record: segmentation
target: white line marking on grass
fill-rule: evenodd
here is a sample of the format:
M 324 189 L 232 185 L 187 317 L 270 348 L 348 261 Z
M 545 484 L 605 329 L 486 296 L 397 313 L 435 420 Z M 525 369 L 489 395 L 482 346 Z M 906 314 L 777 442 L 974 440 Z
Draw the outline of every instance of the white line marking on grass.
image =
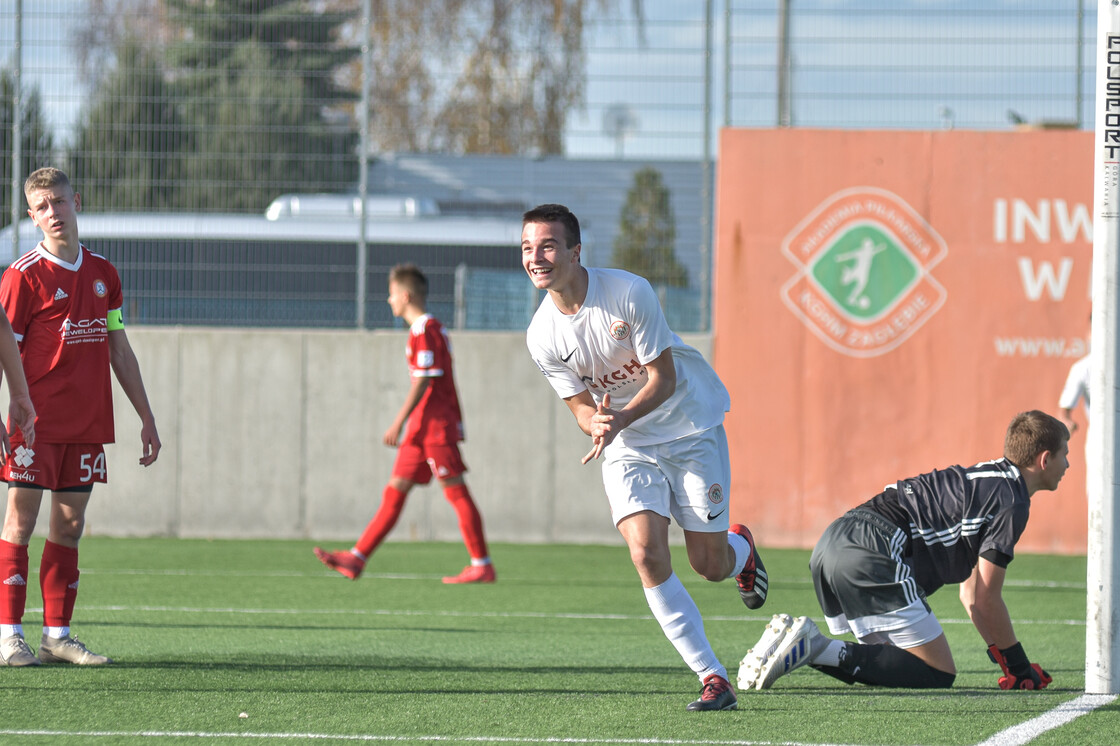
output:
M 1015 619 L 1015 627 L 1026 625 L 1053 625 L 1076 626 L 1085 626 L 1087 622 L 1083 619 Z M 951 619 L 939 619 L 937 620 L 943 625 L 963 625 L 972 626 L 973 624 L 971 620 L 965 618 Z
M 268 740 L 311 740 L 361 742 L 430 742 L 453 743 L 522 743 L 545 744 L 658 744 L 688 746 L 702 746 L 708 744 L 715 746 L 844 746 L 840 744 L 807 744 L 789 741 L 650 739 L 608 739 L 552 737 L 452 736 L 430 735 L 412 735 L 411 736 L 309 733 L 206 732 L 202 731 L 73 731 L 41 730 L 0 730 L 0 736 L 36 736 L 90 738 L 198 738 L 202 739 L 233 738 Z
M 517 619 L 564 619 L 606 621 L 644 621 L 654 618 L 649 614 L 596 613 L 588 612 L 535 612 L 434 610 L 406 609 L 342 609 L 260 608 L 226 607 L 187 607 L 156 605 L 83 605 L 82 611 L 134 612 L 184 614 L 306 615 L 345 616 L 396 616 Z M 742 614 L 729 616 L 714 615 L 705 617 L 706 622 L 742 622 L 769 621 L 771 616 Z M 1015 624 L 1085 626 L 1085 620 L 1063 619 L 1045 620 L 1019 620 Z M 968 619 L 940 620 L 943 625 L 972 624 Z M 43 608 L 28 606 L 27 612 L 41 612 Z
M 1087 584 L 1083 582 L 1047 581 L 1006 579 L 1003 584 L 1006 586 L 1036 588 L 1050 588 L 1061 589 L 1086 590 Z
M 215 569 L 211 570 L 131 568 L 109 569 L 86 568 L 82 567 L 82 574 L 121 575 L 180 576 L 187 577 L 296 577 L 341 579 L 336 573 L 328 569 L 279 571 L 239 570 Z M 1046 581 L 1023 579 L 1006 579 L 1003 585 L 1024 588 L 1042 588 L 1084 590 L 1088 587 L 1085 582 Z M 435 574 L 367 572 L 362 573 L 362 579 L 413 580 L 425 580 L 440 579 L 442 575 Z M 812 586 L 812 580 L 808 578 L 790 578 L 782 580 L 785 586 Z M 36 568 L 31 568 L 32 575 L 37 572 Z
M 82 568 L 82 574 L 103 575 L 133 575 L 189 577 L 281 577 L 304 578 L 328 578 L 343 580 L 338 574 L 328 569 L 321 569 L 310 571 L 300 571 L 221 570 L 169 569 L 90 569 Z M 428 580 L 439 579 L 444 576 L 437 574 L 399 573 L 386 573 L 366 572 L 362 574 L 363 579 L 416 580 Z
M 1092 695 L 1086 694 L 1061 705 L 1033 719 L 1006 729 L 981 742 L 978 746 L 1021 746 L 1028 743 L 1044 733 L 1064 725 L 1069 722 L 1098 708 L 1109 704 L 1117 699 L 1117 695 Z
M 170 606 L 82 605 L 83 611 L 128 611 L 170 613 L 216 613 L 258 615 L 314 615 L 347 616 L 363 615 L 376 616 L 418 616 L 441 617 L 561 619 L 616 620 L 651 620 L 653 615 L 633 615 L 598 613 L 511 612 L 490 612 L 443 610 L 370 609 L 320 609 L 276 608 L 272 609 L 227 607 L 176 607 Z M 35 612 L 42 609 L 28 609 Z M 745 617 L 734 617 L 741 620 Z

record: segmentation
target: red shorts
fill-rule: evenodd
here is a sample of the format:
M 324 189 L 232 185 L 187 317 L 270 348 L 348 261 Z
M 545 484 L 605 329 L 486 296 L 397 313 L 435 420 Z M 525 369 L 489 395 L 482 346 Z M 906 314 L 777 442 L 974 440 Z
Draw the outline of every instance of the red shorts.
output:
M 457 445 L 400 445 L 391 475 L 418 484 L 428 484 L 434 474 L 440 480 L 459 476 L 467 470 Z
M 18 433 L 11 438 L 12 449 L 4 463 L 0 478 L 8 483 L 51 490 L 59 490 L 71 488 L 92 488 L 93 483 L 105 483 L 107 479 L 106 459 L 103 444 L 55 444 L 39 442 L 29 450 L 24 444 L 22 433 Z

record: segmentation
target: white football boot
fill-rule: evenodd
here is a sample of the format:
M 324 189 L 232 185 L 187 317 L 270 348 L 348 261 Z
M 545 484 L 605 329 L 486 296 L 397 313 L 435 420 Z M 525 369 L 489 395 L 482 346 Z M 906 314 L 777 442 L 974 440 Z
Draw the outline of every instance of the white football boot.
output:
M 760 676 L 761 668 L 771 656 L 793 623 L 793 618 L 787 614 L 775 614 L 767 625 L 762 636 L 746 654 L 741 661 L 738 671 L 737 682 L 740 690 L 753 689 Z

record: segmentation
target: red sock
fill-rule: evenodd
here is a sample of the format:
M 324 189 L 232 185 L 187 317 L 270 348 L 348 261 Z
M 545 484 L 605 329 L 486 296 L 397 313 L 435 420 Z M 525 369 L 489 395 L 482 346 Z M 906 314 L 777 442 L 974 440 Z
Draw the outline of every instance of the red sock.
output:
M 407 494 L 391 486 L 386 486 L 384 490 L 381 505 L 373 518 L 368 524 L 355 546 L 358 551 L 367 559 L 386 537 L 395 525 L 401 514 Z
M 482 559 L 488 557 L 488 549 L 484 536 L 481 516 L 465 483 L 444 486 L 444 494 L 455 510 L 458 516 L 460 529 L 469 554 L 472 559 Z
M 79 573 L 78 566 L 78 550 L 48 541 L 44 547 L 40 571 L 40 582 L 44 606 L 44 626 L 70 626 L 77 593 Z
M 21 624 L 26 604 L 27 580 L 29 569 L 28 547 L 0 540 L 0 624 Z

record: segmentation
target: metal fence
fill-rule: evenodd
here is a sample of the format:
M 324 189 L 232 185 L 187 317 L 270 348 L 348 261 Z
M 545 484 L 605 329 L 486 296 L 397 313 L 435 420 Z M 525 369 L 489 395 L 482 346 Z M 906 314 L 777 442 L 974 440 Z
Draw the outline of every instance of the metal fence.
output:
M 414 259 L 442 281 L 432 303 L 448 321 L 467 328 L 524 328 L 535 294 L 519 274 L 514 235 L 508 258 L 477 261 L 466 248 L 472 220 L 517 222 L 522 210 L 544 201 L 564 202 L 583 218 L 586 230 L 585 256 L 591 264 L 618 265 L 623 254 L 658 285 L 668 315 L 681 332 L 708 329 L 713 193 L 720 127 L 919 128 L 1083 127 L 1092 119 L 1096 4 L 1073 0 L 923 2 L 919 0 L 712 0 L 692 3 L 624 0 L 443 3 L 432 0 L 220 0 L 5 0 L 0 10 L 0 228 L 24 212 L 19 186 L 30 169 L 49 164 L 66 168 L 83 194 L 86 213 L 181 214 L 200 226 L 237 214 L 259 216 L 282 194 L 402 195 L 433 208 L 411 216 L 414 231 L 455 218 L 467 222 L 423 250 L 381 252 L 361 236 L 387 219 L 382 213 L 287 216 L 290 221 L 325 219 L 353 225 L 353 245 L 292 244 L 281 230 L 253 257 L 229 244 L 206 255 L 183 249 L 172 262 L 164 250 L 104 243 L 98 247 L 121 267 L 145 323 L 387 325 L 382 282 L 387 257 Z M 319 262 L 337 272 L 329 313 L 285 284 Z M 193 283 L 156 279 L 160 272 L 182 273 Z

